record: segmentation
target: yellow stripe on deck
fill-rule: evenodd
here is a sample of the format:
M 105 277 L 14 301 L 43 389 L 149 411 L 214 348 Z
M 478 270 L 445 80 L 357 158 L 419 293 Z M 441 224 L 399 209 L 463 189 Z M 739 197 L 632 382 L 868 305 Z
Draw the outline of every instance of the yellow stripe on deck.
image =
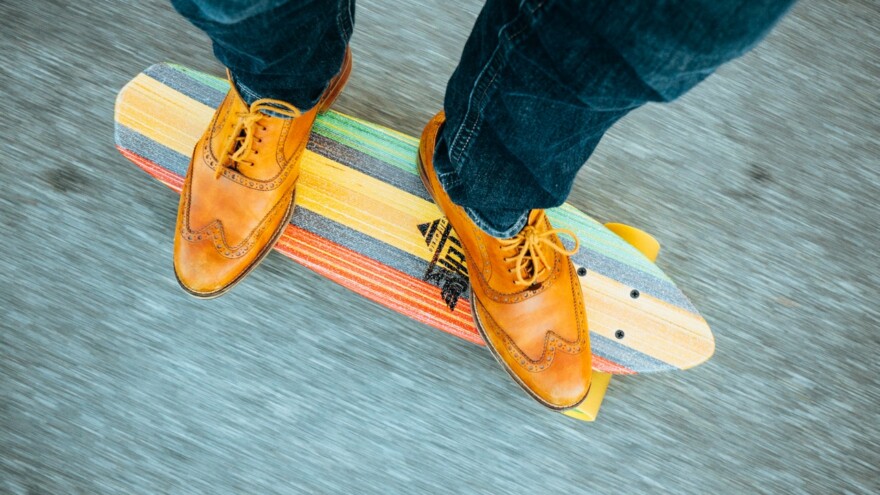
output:
M 432 256 L 417 226 L 437 219 L 442 215 L 434 204 L 404 191 L 392 185 L 307 150 L 303 158 L 301 176 L 297 185 L 297 203 L 314 212 L 429 262 Z
M 590 330 L 615 341 L 619 341 L 615 335 L 616 330 L 624 330 L 624 340 L 620 343 L 644 354 L 682 369 L 686 369 L 698 365 L 710 357 L 714 350 L 714 339 L 704 319 L 700 316 L 643 293 L 636 299 L 630 298 L 630 288 L 624 284 L 590 270 L 587 275 L 581 279 Z
M 119 93 L 116 109 L 116 122 L 187 157 L 191 155 L 195 144 L 208 126 L 215 110 L 183 94 L 144 74 L 139 74 Z

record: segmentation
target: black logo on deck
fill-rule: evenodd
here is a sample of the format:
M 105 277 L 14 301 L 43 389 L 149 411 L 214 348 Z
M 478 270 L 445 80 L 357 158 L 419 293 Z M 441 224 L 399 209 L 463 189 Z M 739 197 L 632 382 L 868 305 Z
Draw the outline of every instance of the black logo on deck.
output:
M 459 298 L 469 288 L 469 282 L 463 249 L 459 240 L 455 237 L 451 226 L 445 217 L 418 226 L 433 257 L 422 280 L 439 287 L 443 298 L 449 308 L 454 310 Z

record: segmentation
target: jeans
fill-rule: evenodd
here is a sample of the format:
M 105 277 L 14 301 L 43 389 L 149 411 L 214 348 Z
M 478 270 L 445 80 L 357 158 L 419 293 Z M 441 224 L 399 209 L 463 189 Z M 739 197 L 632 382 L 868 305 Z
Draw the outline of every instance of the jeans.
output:
M 710 75 L 720 65 L 745 53 L 764 37 L 795 0 L 487 0 L 464 47 L 460 62 L 447 84 L 444 105 L 447 120 L 438 139 L 434 160 L 439 179 L 452 201 L 465 209 L 472 220 L 491 236 L 510 237 L 522 229 L 532 209 L 558 206 L 566 200 L 578 170 L 584 165 L 606 131 L 624 115 L 647 102 L 668 102 L 678 97 Z M 171 0 L 176 9 L 212 38 L 215 56 L 228 67 L 245 100 L 267 97 L 282 99 L 304 109 L 313 107 L 340 66 L 354 23 L 354 0 Z

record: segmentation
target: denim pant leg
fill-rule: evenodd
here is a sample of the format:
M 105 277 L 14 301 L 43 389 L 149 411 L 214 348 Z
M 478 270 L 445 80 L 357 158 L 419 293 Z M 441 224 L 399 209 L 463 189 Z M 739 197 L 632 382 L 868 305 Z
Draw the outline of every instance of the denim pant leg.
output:
M 236 84 L 245 100 L 250 103 L 259 98 L 268 97 L 286 101 L 304 110 L 312 108 L 316 104 L 325 88 L 340 69 L 353 28 L 354 16 L 354 0 L 170 0 L 175 9 L 210 37 L 216 57 L 230 69 Z
M 707 77 L 720 65 L 744 53 L 757 43 L 787 10 L 794 0 L 519 0 L 488 0 L 465 46 L 461 61 L 448 83 L 444 104 L 447 118 L 435 151 L 435 165 L 441 182 L 453 201 L 464 207 L 473 220 L 488 233 L 500 237 L 511 237 L 525 225 L 529 209 L 560 206 L 568 195 L 578 170 L 586 162 L 605 131 L 625 114 L 649 101 L 670 102 Z

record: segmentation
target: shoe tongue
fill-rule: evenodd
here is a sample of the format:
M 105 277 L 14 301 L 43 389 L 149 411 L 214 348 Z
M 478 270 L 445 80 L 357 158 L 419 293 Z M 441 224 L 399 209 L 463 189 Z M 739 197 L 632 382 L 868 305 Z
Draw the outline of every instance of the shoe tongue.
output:
M 529 216 L 529 224 L 533 224 L 540 215 L 542 211 L 541 209 L 534 209 L 530 211 Z
M 529 214 L 527 225 L 531 226 L 536 227 L 537 231 L 540 232 L 544 230 L 542 225 L 538 226 L 541 222 L 539 220 L 543 211 L 544 210 L 538 209 L 532 209 Z
M 253 104 L 259 101 L 264 108 L 257 110 L 262 114 L 272 118 L 289 119 L 293 118 L 292 116 L 277 112 L 272 111 L 271 107 L 276 106 L 280 110 L 289 110 L 280 104 L 276 104 L 273 100 L 266 98 L 238 81 L 232 76 L 231 72 L 227 71 L 230 84 L 238 100 L 246 109 L 250 109 Z

